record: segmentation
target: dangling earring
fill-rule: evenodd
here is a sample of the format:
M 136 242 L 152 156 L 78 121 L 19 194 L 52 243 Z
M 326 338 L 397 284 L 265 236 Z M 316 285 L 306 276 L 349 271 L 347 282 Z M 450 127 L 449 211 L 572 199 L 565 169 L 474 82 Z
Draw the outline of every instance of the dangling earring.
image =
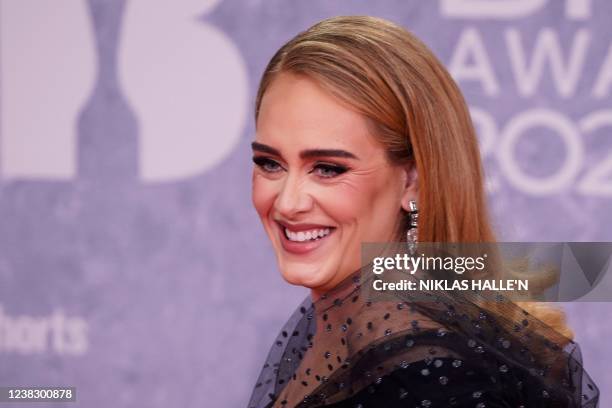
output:
M 409 224 L 409 228 L 406 234 L 406 237 L 408 246 L 408 250 L 411 255 L 415 254 L 416 249 L 418 234 L 418 211 L 417 204 L 415 200 L 410 200 L 408 204 L 409 206 L 409 218 L 410 216 Z

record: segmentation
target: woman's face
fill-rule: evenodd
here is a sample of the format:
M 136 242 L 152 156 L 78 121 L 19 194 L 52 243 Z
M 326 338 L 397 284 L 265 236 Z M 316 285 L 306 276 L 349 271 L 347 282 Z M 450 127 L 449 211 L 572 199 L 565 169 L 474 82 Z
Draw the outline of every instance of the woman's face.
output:
M 284 72 L 275 78 L 265 93 L 261 104 L 253 150 L 254 162 L 252 200 L 274 248 L 279 266 L 284 278 L 290 283 L 311 288 L 314 294 L 319 294 L 332 288 L 360 267 L 360 246 L 362 242 L 380 242 L 393 240 L 403 204 L 416 196 L 414 172 L 389 163 L 383 147 L 372 135 L 370 126 L 363 116 L 347 107 L 309 78 Z

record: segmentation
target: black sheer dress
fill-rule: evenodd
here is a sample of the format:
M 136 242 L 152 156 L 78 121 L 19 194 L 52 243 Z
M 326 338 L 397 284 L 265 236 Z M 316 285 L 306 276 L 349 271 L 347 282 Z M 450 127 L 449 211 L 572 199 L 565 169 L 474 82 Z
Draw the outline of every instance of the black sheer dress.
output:
M 469 407 L 474 408 L 497 407 L 598 407 L 599 391 L 582 367 L 579 346 L 512 303 L 501 298 L 495 310 L 484 307 L 476 292 L 462 293 L 430 292 L 427 300 L 367 301 L 360 287 L 360 277 L 356 274 L 313 304 L 308 298 L 296 310 L 281 331 L 271 349 L 251 396 L 248 407 L 315 407 L 322 406 L 338 408 L 401 407 Z

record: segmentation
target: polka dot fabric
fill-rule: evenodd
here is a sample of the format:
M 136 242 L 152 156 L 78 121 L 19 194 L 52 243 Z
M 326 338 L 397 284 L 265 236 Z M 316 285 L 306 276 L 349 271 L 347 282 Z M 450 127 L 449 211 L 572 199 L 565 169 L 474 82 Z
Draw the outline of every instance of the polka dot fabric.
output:
M 357 272 L 332 291 L 313 303 L 307 298 L 294 312 L 279 334 L 269 353 L 255 386 L 248 406 L 253 408 L 274 407 L 344 407 L 359 408 L 382 407 L 469 407 L 474 408 L 497 407 L 598 407 L 599 391 L 582 366 L 579 346 L 501 296 L 495 308 L 488 308 L 476 292 L 430 292 L 414 301 L 405 296 L 373 302 L 365 299 Z

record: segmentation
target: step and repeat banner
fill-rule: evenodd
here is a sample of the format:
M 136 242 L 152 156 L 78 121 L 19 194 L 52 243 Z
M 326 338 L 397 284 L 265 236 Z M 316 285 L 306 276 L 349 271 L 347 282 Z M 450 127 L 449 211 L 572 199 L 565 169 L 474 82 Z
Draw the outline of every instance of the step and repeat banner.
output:
M 501 241 L 612 241 L 612 3 L 606 0 L 317 0 L 301 1 L 271 0 L 0 0 L 0 386 L 75 387 L 76 401 L 48 406 L 119 407 L 244 407 L 261 365 L 278 328 L 308 292 L 282 282 L 270 246 L 250 201 L 250 143 L 254 138 L 253 100 L 259 78 L 272 53 L 292 36 L 326 16 L 364 14 L 387 18 L 406 27 L 427 43 L 446 65 L 466 95 L 480 139 L 495 226 Z M 607 373 L 612 360 L 606 350 L 612 330 L 607 323 L 612 304 L 574 302 L 565 306 L 591 375 L 601 388 L 605 407 L 612 381 Z

